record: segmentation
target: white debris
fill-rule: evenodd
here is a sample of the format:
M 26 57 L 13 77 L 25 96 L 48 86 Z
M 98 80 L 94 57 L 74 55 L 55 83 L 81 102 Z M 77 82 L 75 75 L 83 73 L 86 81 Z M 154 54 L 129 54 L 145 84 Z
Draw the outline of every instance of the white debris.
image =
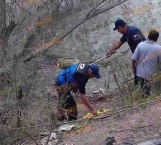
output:
M 56 137 L 56 133 L 51 133 L 48 143 L 48 145 L 55 145 L 58 141 L 58 139 Z M 41 140 L 41 144 L 44 145 L 46 144 L 48 137 L 49 136 L 46 137 L 42 139 Z M 45 132 L 45 134 L 46 134 L 46 133 Z
M 71 125 L 67 124 L 65 125 L 63 125 L 59 127 L 58 131 L 70 131 L 74 126 L 74 124 Z
M 93 96 L 96 97 L 104 97 L 105 95 L 104 89 L 100 88 L 99 90 L 93 91 Z

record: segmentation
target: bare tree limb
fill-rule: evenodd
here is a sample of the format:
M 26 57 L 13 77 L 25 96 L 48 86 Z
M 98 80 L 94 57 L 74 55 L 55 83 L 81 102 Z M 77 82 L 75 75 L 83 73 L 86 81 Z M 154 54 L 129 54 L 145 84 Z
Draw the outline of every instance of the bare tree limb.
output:
M 85 17 L 83 18 L 76 24 L 64 34 L 59 38 L 57 42 L 63 41 L 61 40 L 63 39 L 68 35 L 74 31 L 75 29 L 86 21 L 102 13 L 112 9 L 113 8 L 117 6 L 126 1 L 128 0 L 120 0 L 112 5 L 109 6 L 105 8 L 101 9 L 97 9 L 102 3 L 106 1 L 107 0 L 103 0 L 99 3 L 87 13 Z M 31 59 L 35 57 L 40 53 L 44 53 L 56 44 L 56 42 L 53 42 L 49 47 L 44 49 L 45 48 L 41 48 L 42 52 L 37 53 L 33 53 L 28 56 L 25 59 L 24 57 L 24 62 L 30 61 Z
M 37 141 L 33 138 L 35 137 L 33 137 L 28 133 L 26 131 L 22 131 L 29 136 L 35 143 L 35 145 L 38 145 Z
M 60 39 L 62 39 L 66 37 L 68 35 L 79 26 L 85 22 L 86 21 L 100 14 L 113 8 L 117 6 L 126 1 L 127 0 L 121 0 L 120 2 L 116 3 L 111 6 L 110 4 L 110 6 L 100 10 L 97 10 L 96 8 L 106 0 L 103 0 L 103 1 L 99 3 L 99 5 L 98 5 L 89 12 L 88 13 L 85 17 L 72 28 L 69 30 L 63 35 L 62 35 Z M 94 13 L 91 15 L 89 14 Z
M 33 14 L 21 6 L 16 2 L 15 2 L 17 6 L 21 8 L 29 14 L 33 16 L 37 16 Z
M 1 0 L 0 3 L 0 9 L 1 7 L 0 14 L 0 30 L 1 34 L 0 35 L 2 35 L 3 37 L 4 33 L 3 35 L 1 31 L 5 29 L 6 27 L 6 1 L 5 0 Z

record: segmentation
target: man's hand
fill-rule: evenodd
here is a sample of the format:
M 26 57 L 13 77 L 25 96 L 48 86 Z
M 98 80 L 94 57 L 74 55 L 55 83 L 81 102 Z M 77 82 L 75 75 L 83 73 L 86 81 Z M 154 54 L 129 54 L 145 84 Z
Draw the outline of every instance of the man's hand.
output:
M 96 110 L 89 101 L 85 95 L 86 94 L 80 94 L 79 96 L 82 101 L 86 106 L 87 107 L 88 107 L 92 114 L 96 115 L 97 114 Z
M 120 48 L 124 43 L 125 42 L 118 41 L 106 54 L 107 57 L 110 57 L 114 52 L 115 54 L 116 50 Z
M 111 50 L 107 52 L 106 55 L 108 57 L 110 57 L 112 54 L 117 53 L 113 50 Z
M 106 54 L 107 57 L 110 57 L 112 55 L 112 51 L 108 51 Z

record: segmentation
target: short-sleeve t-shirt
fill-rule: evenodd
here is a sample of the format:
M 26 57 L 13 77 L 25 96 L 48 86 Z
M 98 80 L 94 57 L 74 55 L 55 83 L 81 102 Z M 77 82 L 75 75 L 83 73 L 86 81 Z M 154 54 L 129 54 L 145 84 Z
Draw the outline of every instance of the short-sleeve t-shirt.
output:
M 120 40 L 120 41 L 125 43 L 127 40 L 128 45 L 129 45 L 132 52 L 133 54 L 136 48 L 139 43 L 145 40 L 145 38 L 141 31 L 137 27 L 131 26 L 127 26 L 127 33 L 123 34 L 123 35 Z
M 78 88 L 79 92 L 79 93 L 84 94 L 86 93 L 85 86 L 86 88 L 86 83 L 88 82 L 88 78 L 85 76 L 81 74 L 74 74 L 74 80 Z
M 141 77 L 145 79 L 150 79 L 152 76 L 157 70 L 157 64 L 160 63 L 161 63 L 161 46 L 157 44 L 154 42 L 152 42 L 147 40 L 145 41 L 140 43 L 137 47 L 132 57 L 132 59 L 137 61 L 136 71 L 136 75 L 139 77 Z

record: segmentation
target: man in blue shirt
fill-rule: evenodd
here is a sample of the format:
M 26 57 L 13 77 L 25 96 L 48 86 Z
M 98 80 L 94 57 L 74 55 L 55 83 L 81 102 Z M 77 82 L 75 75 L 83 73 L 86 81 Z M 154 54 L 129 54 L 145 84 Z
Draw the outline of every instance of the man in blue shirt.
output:
M 141 31 L 136 27 L 127 25 L 122 19 L 119 19 L 115 21 L 115 28 L 112 30 L 118 30 L 119 33 L 123 34 L 120 40 L 105 54 L 109 57 L 110 56 L 118 49 L 126 42 L 127 42 L 129 46 L 132 53 L 134 53 L 135 50 L 137 46 L 140 42 L 145 41 L 145 38 Z M 137 76 L 133 76 L 135 77 L 134 82 L 135 85 L 139 84 L 138 83 L 137 79 L 139 78 Z
M 83 63 L 77 63 L 79 64 L 75 64 L 68 68 L 60 72 L 58 77 L 57 77 L 55 85 L 57 89 L 59 96 L 60 100 L 59 103 L 59 107 L 64 109 L 71 110 L 71 112 L 67 112 L 69 120 L 73 120 L 77 119 L 77 110 L 76 103 L 72 96 L 71 91 L 76 92 L 78 91 L 78 94 L 83 103 L 87 106 L 93 115 L 97 114 L 96 111 L 92 105 L 88 100 L 85 94 L 86 93 L 85 86 L 86 88 L 86 84 L 90 78 L 94 78 L 94 77 L 98 79 L 100 78 L 99 69 L 99 68 L 97 65 L 93 64 L 91 65 Z M 59 110 L 60 114 L 60 118 L 64 117 L 63 116 L 63 112 L 61 115 L 61 110 L 60 108 Z

